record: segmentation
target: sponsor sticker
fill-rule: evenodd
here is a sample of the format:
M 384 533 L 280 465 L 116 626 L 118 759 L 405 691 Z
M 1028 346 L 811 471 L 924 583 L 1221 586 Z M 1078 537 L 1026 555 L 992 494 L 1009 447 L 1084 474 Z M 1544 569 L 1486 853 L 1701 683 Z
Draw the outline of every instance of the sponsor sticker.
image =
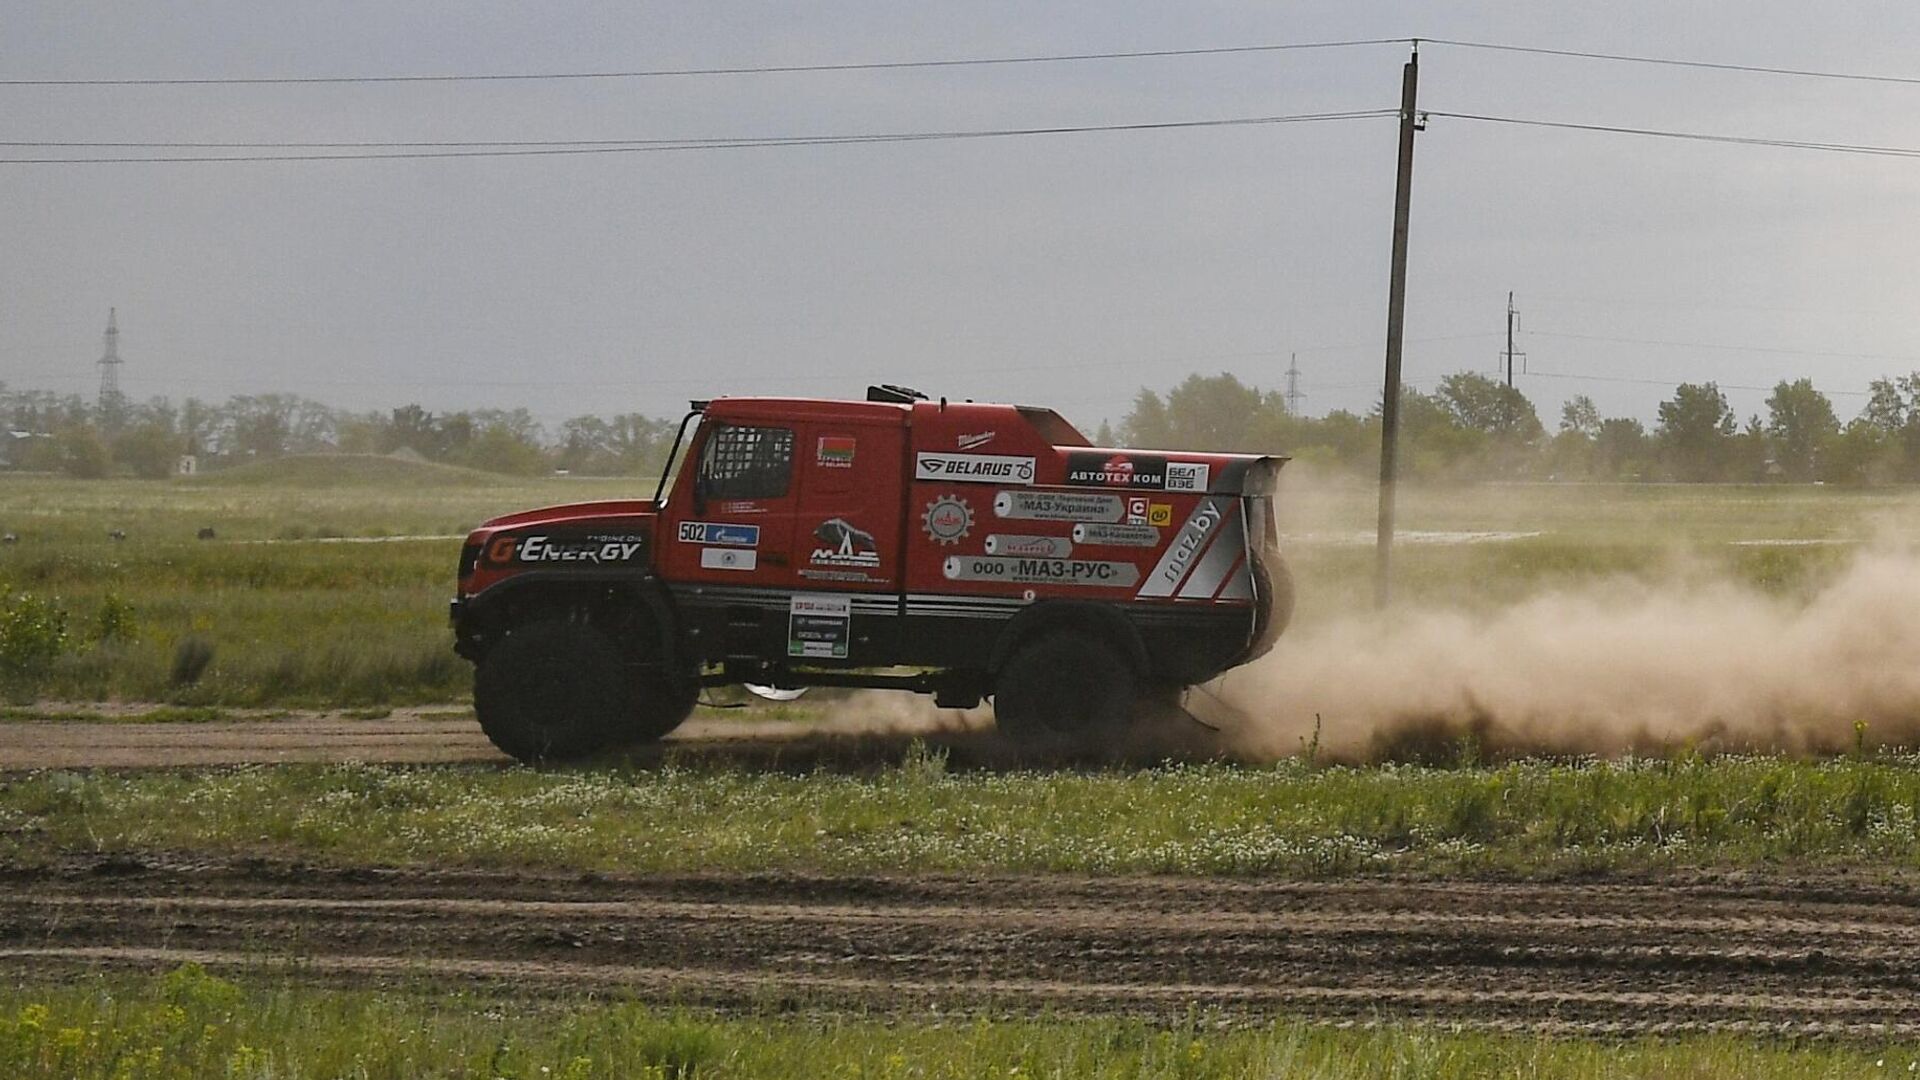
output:
M 1167 461 L 1163 455 L 1077 451 L 1068 454 L 1066 483 L 1070 485 L 1141 490 L 1162 490 L 1166 487 Z
M 788 655 L 792 657 L 845 659 L 849 654 L 851 609 L 850 597 L 796 594 L 790 600 Z
M 854 436 L 822 436 L 818 438 L 816 461 L 819 466 L 832 468 L 851 468 L 854 464 L 857 442 Z
M 919 452 L 916 457 L 915 479 L 921 481 L 944 481 L 1030 485 L 1034 482 L 1035 458 L 1028 456 Z
M 1139 595 L 1148 597 L 1171 596 L 1185 578 L 1196 560 L 1225 517 L 1227 502 L 1224 498 L 1209 497 L 1201 499 L 1155 567 Z
M 949 556 L 942 569 L 947 579 L 959 581 L 992 581 L 1028 584 L 1053 584 L 1098 587 L 1130 587 L 1139 579 L 1139 569 L 1132 563 L 1105 561 L 982 555 L 978 556 Z
M 958 496 L 943 495 L 930 502 L 922 516 L 923 529 L 935 543 L 943 545 L 956 545 L 969 535 L 973 522 L 973 513 L 967 502 Z
M 706 569 L 749 571 L 757 570 L 757 551 L 749 549 L 723 548 L 701 548 L 700 565 Z
M 985 550 L 990 555 L 1018 556 L 1063 559 L 1072 555 L 1072 542 L 1064 537 L 1028 535 L 1002 535 L 997 534 L 986 537 Z
M 1084 523 L 1075 525 L 1072 531 L 1072 543 L 1094 546 L 1157 547 L 1162 534 L 1158 528 L 1149 525 Z
M 804 567 L 796 571 L 800 577 L 812 581 L 840 583 L 869 583 L 879 580 L 864 570 L 843 570 L 826 568 Z
M 486 552 L 489 563 L 616 565 L 644 560 L 646 544 L 644 537 L 635 535 L 530 535 L 523 537 L 500 537 L 490 543 Z
M 808 561 L 815 566 L 866 569 L 877 568 L 880 562 L 877 541 L 873 534 L 854 525 L 843 518 L 834 518 L 823 522 L 815 528 L 812 535 L 817 544 Z
M 1203 492 L 1208 489 L 1210 478 L 1210 465 L 1205 463 L 1169 462 L 1166 467 L 1164 488 L 1168 491 Z
M 747 547 L 757 547 L 761 528 L 756 525 L 686 521 L 678 526 L 678 538 L 680 542 L 709 545 L 725 545 Z
M 1171 525 L 1173 513 L 1172 503 L 1152 503 L 1149 508 L 1148 517 L 1148 524 L 1157 527 L 1162 527 Z
M 1002 491 L 995 494 L 994 509 L 996 517 L 1015 520 L 1120 522 L 1124 515 L 1124 504 L 1120 496 L 1098 494 L 1043 491 Z
M 1149 501 L 1145 496 L 1136 496 L 1127 498 L 1127 512 L 1126 523 L 1132 525 L 1144 525 L 1148 523 Z
M 998 432 L 992 431 L 971 434 L 962 434 L 957 437 L 956 444 L 959 449 L 965 451 L 973 450 L 990 443 L 996 438 Z

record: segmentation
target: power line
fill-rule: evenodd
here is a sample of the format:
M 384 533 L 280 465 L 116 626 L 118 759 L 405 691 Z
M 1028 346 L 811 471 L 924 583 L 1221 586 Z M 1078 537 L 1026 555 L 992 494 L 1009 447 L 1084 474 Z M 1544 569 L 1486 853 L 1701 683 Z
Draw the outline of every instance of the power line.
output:
M 1397 109 L 1375 109 L 1198 120 L 1016 128 L 875 133 L 809 136 L 701 137 L 674 139 L 297 141 L 0 141 L 0 149 L 114 149 L 181 150 L 219 149 L 375 151 L 346 153 L 301 153 L 140 155 L 70 157 L 0 158 L 0 165 L 45 164 L 208 163 L 351 160 L 387 160 L 612 154 L 873 144 L 1270 125 L 1396 117 Z M 1714 143 L 1897 158 L 1920 158 L 1920 147 L 1838 143 L 1696 132 L 1432 110 L 1421 115 L 1487 123 Z
M 1905 85 L 1920 85 L 1920 77 L 1893 76 L 1754 65 L 1539 47 L 1462 40 L 1422 38 L 1421 43 L 1463 48 L 1517 53 L 1722 71 L 1780 75 L 1821 79 Z
M 859 134 L 832 136 L 782 136 L 601 143 L 476 143 L 477 147 L 510 147 L 505 149 L 422 149 L 367 153 L 326 153 L 12 158 L 0 159 L 0 165 L 57 164 L 292 162 L 585 155 L 941 141 L 1109 132 L 1133 132 L 1271 125 L 1352 120 L 1397 116 L 1394 108 L 1323 113 L 1226 118 L 1205 120 L 994 129 Z M 466 144 L 364 143 L 366 147 L 415 147 Z M 296 148 L 303 144 L 244 144 Z M 154 149 L 178 145 L 156 143 Z
M 1837 143 L 1730 135 L 1560 121 L 1440 111 L 1425 111 L 1426 116 L 1481 122 L 1591 132 L 1631 135 L 1722 144 L 1811 150 L 1824 152 L 1905 158 L 1920 157 L 1920 148 Z
M 1920 364 L 1920 357 L 1896 354 L 1845 352 L 1688 341 L 1676 341 L 1536 330 L 1521 331 L 1532 336 L 1629 344 L 1649 345 L 1794 356 L 1871 360 L 1887 360 Z
M 1533 370 L 1525 373 L 1526 377 L 1663 386 L 1671 387 L 1679 385 L 1672 379 L 1659 379 L 1579 374 Z M 1716 380 L 1704 380 L 1723 390 L 1733 390 L 1771 392 L 1778 387 L 1727 383 Z M 1832 396 L 1870 396 L 1872 391 L 1860 390 L 1822 390 L 1818 392 Z
M 380 75 L 129 78 L 0 78 L 0 87 L 323 85 L 610 80 L 823 73 L 952 68 L 1240 55 L 1391 45 L 1424 44 L 1478 50 L 1708 70 L 1900 85 L 1920 85 L 1920 77 L 1883 75 L 1530 46 L 1458 39 L 1394 37 L 1301 42 L 1261 43 L 1231 46 L 885 61 L 548 72 L 454 73 L 401 73 Z
M 319 85 L 645 79 L 715 76 L 822 73 L 1036 64 L 1271 53 L 1412 43 L 1411 38 L 1377 38 L 1196 48 L 893 61 L 570 72 L 451 74 L 397 74 L 366 76 L 299 76 L 62 79 L 0 79 L 0 86 L 28 87 L 131 86 Z

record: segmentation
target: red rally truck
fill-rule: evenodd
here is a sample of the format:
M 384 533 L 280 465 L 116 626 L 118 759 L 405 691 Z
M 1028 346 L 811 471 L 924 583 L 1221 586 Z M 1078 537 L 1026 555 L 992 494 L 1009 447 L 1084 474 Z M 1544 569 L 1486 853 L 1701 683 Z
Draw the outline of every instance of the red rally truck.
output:
M 1292 613 L 1292 584 L 1278 554 L 1271 502 L 1279 456 L 1099 449 L 1051 409 L 932 400 L 906 388 L 877 386 L 861 401 L 739 397 L 693 402 L 653 499 L 553 506 L 494 518 L 473 531 L 462 548 L 452 619 L 458 653 L 475 664 L 475 709 L 484 731 L 501 750 L 525 761 L 562 759 L 665 735 L 690 713 L 704 685 L 894 688 L 932 694 L 941 707 L 968 708 L 991 696 L 997 724 L 1015 738 L 1096 742 L 1131 720 L 1142 701 L 1175 700 L 1183 689 L 1266 653 Z

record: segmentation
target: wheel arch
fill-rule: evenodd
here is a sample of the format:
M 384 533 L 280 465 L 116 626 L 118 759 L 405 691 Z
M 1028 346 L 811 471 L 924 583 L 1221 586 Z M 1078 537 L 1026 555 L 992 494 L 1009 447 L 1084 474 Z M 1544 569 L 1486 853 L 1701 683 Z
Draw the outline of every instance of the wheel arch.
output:
M 1150 660 L 1142 635 L 1124 614 L 1113 606 L 1085 601 L 1060 600 L 1042 602 L 1025 609 L 1004 628 L 990 653 L 988 671 L 990 676 L 997 675 L 1020 646 L 1045 634 L 1066 630 L 1080 631 L 1105 641 L 1117 650 L 1122 658 L 1142 673 L 1150 669 Z
M 673 666 L 678 666 L 682 655 L 678 614 L 666 589 L 653 577 L 584 576 L 574 573 L 532 571 L 504 580 L 463 601 L 455 623 L 456 638 L 461 654 L 475 661 L 508 627 L 565 612 L 585 611 L 588 621 L 611 631 L 637 631 L 641 644 Z

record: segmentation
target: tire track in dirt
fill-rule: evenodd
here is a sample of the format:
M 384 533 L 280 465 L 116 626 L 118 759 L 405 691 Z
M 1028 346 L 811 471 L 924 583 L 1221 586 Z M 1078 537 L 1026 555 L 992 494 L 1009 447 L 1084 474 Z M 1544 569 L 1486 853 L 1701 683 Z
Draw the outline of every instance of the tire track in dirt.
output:
M 294 763 L 446 764 L 510 764 L 512 760 L 492 746 L 471 716 L 453 716 L 446 707 L 396 710 L 381 719 L 356 719 L 336 713 L 261 714 L 236 720 L 157 722 L 118 719 L 103 713 L 99 719 L 0 722 L 0 771 L 87 768 L 157 768 Z M 763 720 L 701 715 L 690 719 L 664 741 L 626 751 L 635 761 L 650 762 L 669 754 L 804 770 L 822 762 L 868 764 L 898 759 L 916 737 L 956 747 L 962 756 L 1012 757 L 1012 750 L 973 720 L 940 717 L 929 709 L 927 717 L 901 717 L 880 724 L 856 715 L 825 714 L 818 720 Z
M 1194 1007 L 1257 1016 L 1285 1013 L 1340 1023 L 1415 1018 L 1500 1030 L 1613 1033 L 1704 1030 L 1885 1037 L 1920 1037 L 1920 897 L 1889 886 L 1686 881 L 1604 885 L 1449 882 L 1267 883 L 1125 878 L 913 876 L 866 878 L 765 875 L 622 879 L 532 873 L 324 868 L 254 861 L 191 864 L 125 856 L 40 869 L 0 867 L 0 970 L 20 973 L 195 963 L 348 984 L 475 981 L 538 994 L 590 987 L 652 1001 L 722 1006 L 907 1011 L 925 1008 L 1179 1015 Z

